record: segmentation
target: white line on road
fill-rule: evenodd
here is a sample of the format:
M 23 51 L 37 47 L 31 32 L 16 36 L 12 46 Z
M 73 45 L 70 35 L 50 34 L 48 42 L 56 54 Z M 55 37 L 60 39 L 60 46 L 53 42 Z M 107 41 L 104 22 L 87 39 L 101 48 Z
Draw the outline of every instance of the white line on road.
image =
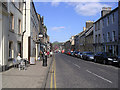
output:
M 77 67 L 80 68 L 80 66 L 76 64 L 72 63 Z
M 76 64 L 71 62 L 72 61 L 69 61 L 67 62 L 71 63 L 77 67 L 80 68 L 80 66 Z
M 96 74 L 91 72 L 92 71 L 86 70 L 88 72 L 104 80 L 110 83 L 111 83 L 113 82 L 100 76 Z

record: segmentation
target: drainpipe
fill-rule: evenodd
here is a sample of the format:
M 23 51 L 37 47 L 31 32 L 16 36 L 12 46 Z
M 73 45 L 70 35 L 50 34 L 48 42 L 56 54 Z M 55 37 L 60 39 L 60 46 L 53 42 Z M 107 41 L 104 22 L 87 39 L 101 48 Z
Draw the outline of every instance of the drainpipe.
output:
M 25 5 L 25 24 L 24 22 L 25 26 L 25 29 L 22 35 L 22 59 L 23 57 L 23 40 L 24 34 L 26 31 L 26 2 L 27 1 L 23 2 Z
M 3 29 L 2 29 L 2 66 L 1 67 L 3 72 Z M 3 24 L 3 20 L 1 20 Z M 2 5 L 1 5 L 1 8 L 2 8 Z M 3 10 L 1 9 L 1 10 Z M 2 3 L 1 3 L 2 4 Z

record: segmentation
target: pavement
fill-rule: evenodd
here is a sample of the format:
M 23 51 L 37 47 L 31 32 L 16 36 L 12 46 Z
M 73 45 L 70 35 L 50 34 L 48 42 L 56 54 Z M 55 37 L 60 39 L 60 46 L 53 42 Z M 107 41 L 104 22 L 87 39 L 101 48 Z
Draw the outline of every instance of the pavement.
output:
M 18 68 L 12 68 L 7 71 L 3 72 L 2 73 L 2 88 L 44 88 L 45 86 L 45 82 L 46 84 L 47 77 L 52 61 L 52 57 L 50 57 L 49 59 L 48 57 L 47 64 L 48 66 L 47 67 L 43 67 L 42 65 L 42 61 L 36 61 L 36 64 L 35 65 L 31 65 L 26 69 L 28 70 L 18 70 Z

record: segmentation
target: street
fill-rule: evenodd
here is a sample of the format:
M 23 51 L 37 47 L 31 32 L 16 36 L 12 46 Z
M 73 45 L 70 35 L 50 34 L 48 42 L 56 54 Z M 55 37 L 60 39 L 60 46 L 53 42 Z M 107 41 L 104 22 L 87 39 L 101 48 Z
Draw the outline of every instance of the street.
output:
M 49 73 L 46 85 L 46 88 L 118 88 L 118 68 L 110 65 L 105 65 L 88 61 L 81 60 L 81 59 L 69 56 L 64 54 L 56 53 L 55 55 L 54 53 L 53 65 L 52 63 L 51 69 Z

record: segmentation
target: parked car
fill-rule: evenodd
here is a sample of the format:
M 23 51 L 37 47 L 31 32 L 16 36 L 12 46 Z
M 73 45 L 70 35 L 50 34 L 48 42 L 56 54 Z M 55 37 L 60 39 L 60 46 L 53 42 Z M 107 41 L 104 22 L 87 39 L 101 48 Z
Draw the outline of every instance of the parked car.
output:
M 74 51 L 71 51 L 70 54 L 72 57 L 74 53 Z
M 111 64 L 119 62 L 117 60 L 117 56 L 113 55 L 112 53 L 106 52 L 99 52 L 95 54 L 94 58 L 94 62 L 99 62 L 105 64 Z
M 82 58 L 85 60 L 89 60 L 93 61 L 94 59 L 94 53 L 92 52 L 83 52 Z
M 119 68 L 120 66 L 120 57 L 119 55 L 117 59 L 118 63 Z
M 79 52 L 77 55 L 78 58 L 82 58 L 82 52 Z
M 79 52 L 80 51 L 76 51 L 75 50 L 74 55 L 76 58 L 77 56 Z
M 67 55 L 71 55 L 71 51 L 69 51 L 68 50 Z

